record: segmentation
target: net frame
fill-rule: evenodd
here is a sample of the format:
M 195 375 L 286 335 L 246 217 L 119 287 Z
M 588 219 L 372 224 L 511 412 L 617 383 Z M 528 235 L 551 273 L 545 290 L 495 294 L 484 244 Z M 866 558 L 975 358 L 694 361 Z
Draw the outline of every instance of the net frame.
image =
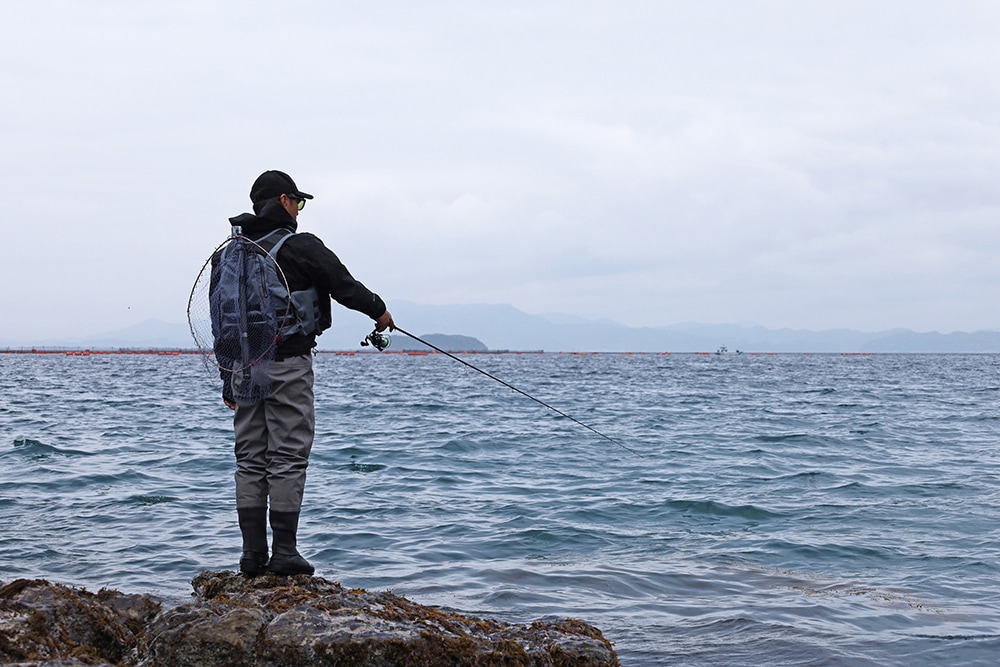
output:
M 246 242 L 266 261 L 270 262 L 285 291 L 286 296 L 283 310 L 276 313 L 279 322 L 286 321 L 293 312 L 291 294 L 285 274 L 276 260 L 263 246 L 234 228 L 233 233 L 215 248 L 203 264 L 189 294 L 187 309 L 189 329 L 201 358 L 207 369 L 214 373 L 223 372 L 231 374 L 251 368 L 263 361 L 270 359 L 280 340 L 280 326 L 267 347 L 254 359 L 240 367 L 230 368 L 220 363 L 216 357 L 215 338 L 212 328 L 211 305 L 211 295 L 213 264 L 213 259 L 228 246 L 237 242 Z

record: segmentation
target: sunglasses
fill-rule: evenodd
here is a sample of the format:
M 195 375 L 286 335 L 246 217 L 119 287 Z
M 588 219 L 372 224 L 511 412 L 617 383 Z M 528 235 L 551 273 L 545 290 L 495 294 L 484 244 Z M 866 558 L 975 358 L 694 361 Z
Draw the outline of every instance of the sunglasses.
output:
M 300 199 L 296 197 L 286 194 L 285 196 L 289 199 L 297 203 L 297 211 L 301 211 L 304 209 L 306 201 L 304 199 Z

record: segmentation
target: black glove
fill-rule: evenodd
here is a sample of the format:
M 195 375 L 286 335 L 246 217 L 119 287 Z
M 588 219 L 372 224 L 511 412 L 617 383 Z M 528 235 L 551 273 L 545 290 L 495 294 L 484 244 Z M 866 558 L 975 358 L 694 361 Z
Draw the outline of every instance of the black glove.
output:
M 235 398 L 232 391 L 231 382 L 227 379 L 223 381 L 222 394 L 223 400 L 228 403 L 235 403 Z

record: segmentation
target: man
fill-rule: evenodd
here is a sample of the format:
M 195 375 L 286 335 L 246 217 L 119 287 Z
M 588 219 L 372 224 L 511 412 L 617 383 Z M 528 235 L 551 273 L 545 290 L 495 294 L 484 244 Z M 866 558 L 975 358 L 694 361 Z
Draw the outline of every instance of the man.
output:
M 331 324 L 331 297 L 342 305 L 372 317 L 379 332 L 395 326 L 383 300 L 352 277 L 336 255 L 311 233 L 290 235 L 278 249 L 276 259 L 292 293 L 315 289 L 315 321 L 302 331 L 281 339 L 270 367 L 271 395 L 254 403 L 237 402 L 224 384 L 223 400 L 234 413 L 237 508 L 243 543 L 240 571 L 251 576 L 267 571 L 285 575 L 314 573 L 314 567 L 298 553 L 296 536 L 309 456 L 315 431 L 312 356 L 317 336 Z M 250 191 L 254 214 L 244 213 L 229 220 L 232 225 L 241 227 L 243 235 L 257 241 L 276 230 L 296 231 L 298 215 L 312 195 L 300 191 L 292 179 L 282 171 L 270 170 L 258 176 Z M 269 518 L 273 535 L 272 552 L 268 559 L 267 526 Z

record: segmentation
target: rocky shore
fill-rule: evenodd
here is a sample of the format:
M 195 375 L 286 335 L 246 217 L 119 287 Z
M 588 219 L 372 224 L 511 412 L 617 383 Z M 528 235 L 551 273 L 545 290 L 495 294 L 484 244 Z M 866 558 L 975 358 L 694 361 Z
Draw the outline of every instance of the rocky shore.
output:
M 28 667 L 75 667 L 85 665 L 143 667 L 176 667 L 423 666 L 619 666 L 614 650 L 599 630 L 579 620 L 541 621 L 525 625 L 471 617 L 420 605 L 392 593 L 345 589 L 340 584 L 311 576 L 278 577 L 271 574 L 251 579 L 229 571 L 204 571 L 193 580 L 193 601 L 169 608 L 153 596 L 103 589 L 96 593 L 43 580 L 22 579 L 0 584 L 0 664 Z

